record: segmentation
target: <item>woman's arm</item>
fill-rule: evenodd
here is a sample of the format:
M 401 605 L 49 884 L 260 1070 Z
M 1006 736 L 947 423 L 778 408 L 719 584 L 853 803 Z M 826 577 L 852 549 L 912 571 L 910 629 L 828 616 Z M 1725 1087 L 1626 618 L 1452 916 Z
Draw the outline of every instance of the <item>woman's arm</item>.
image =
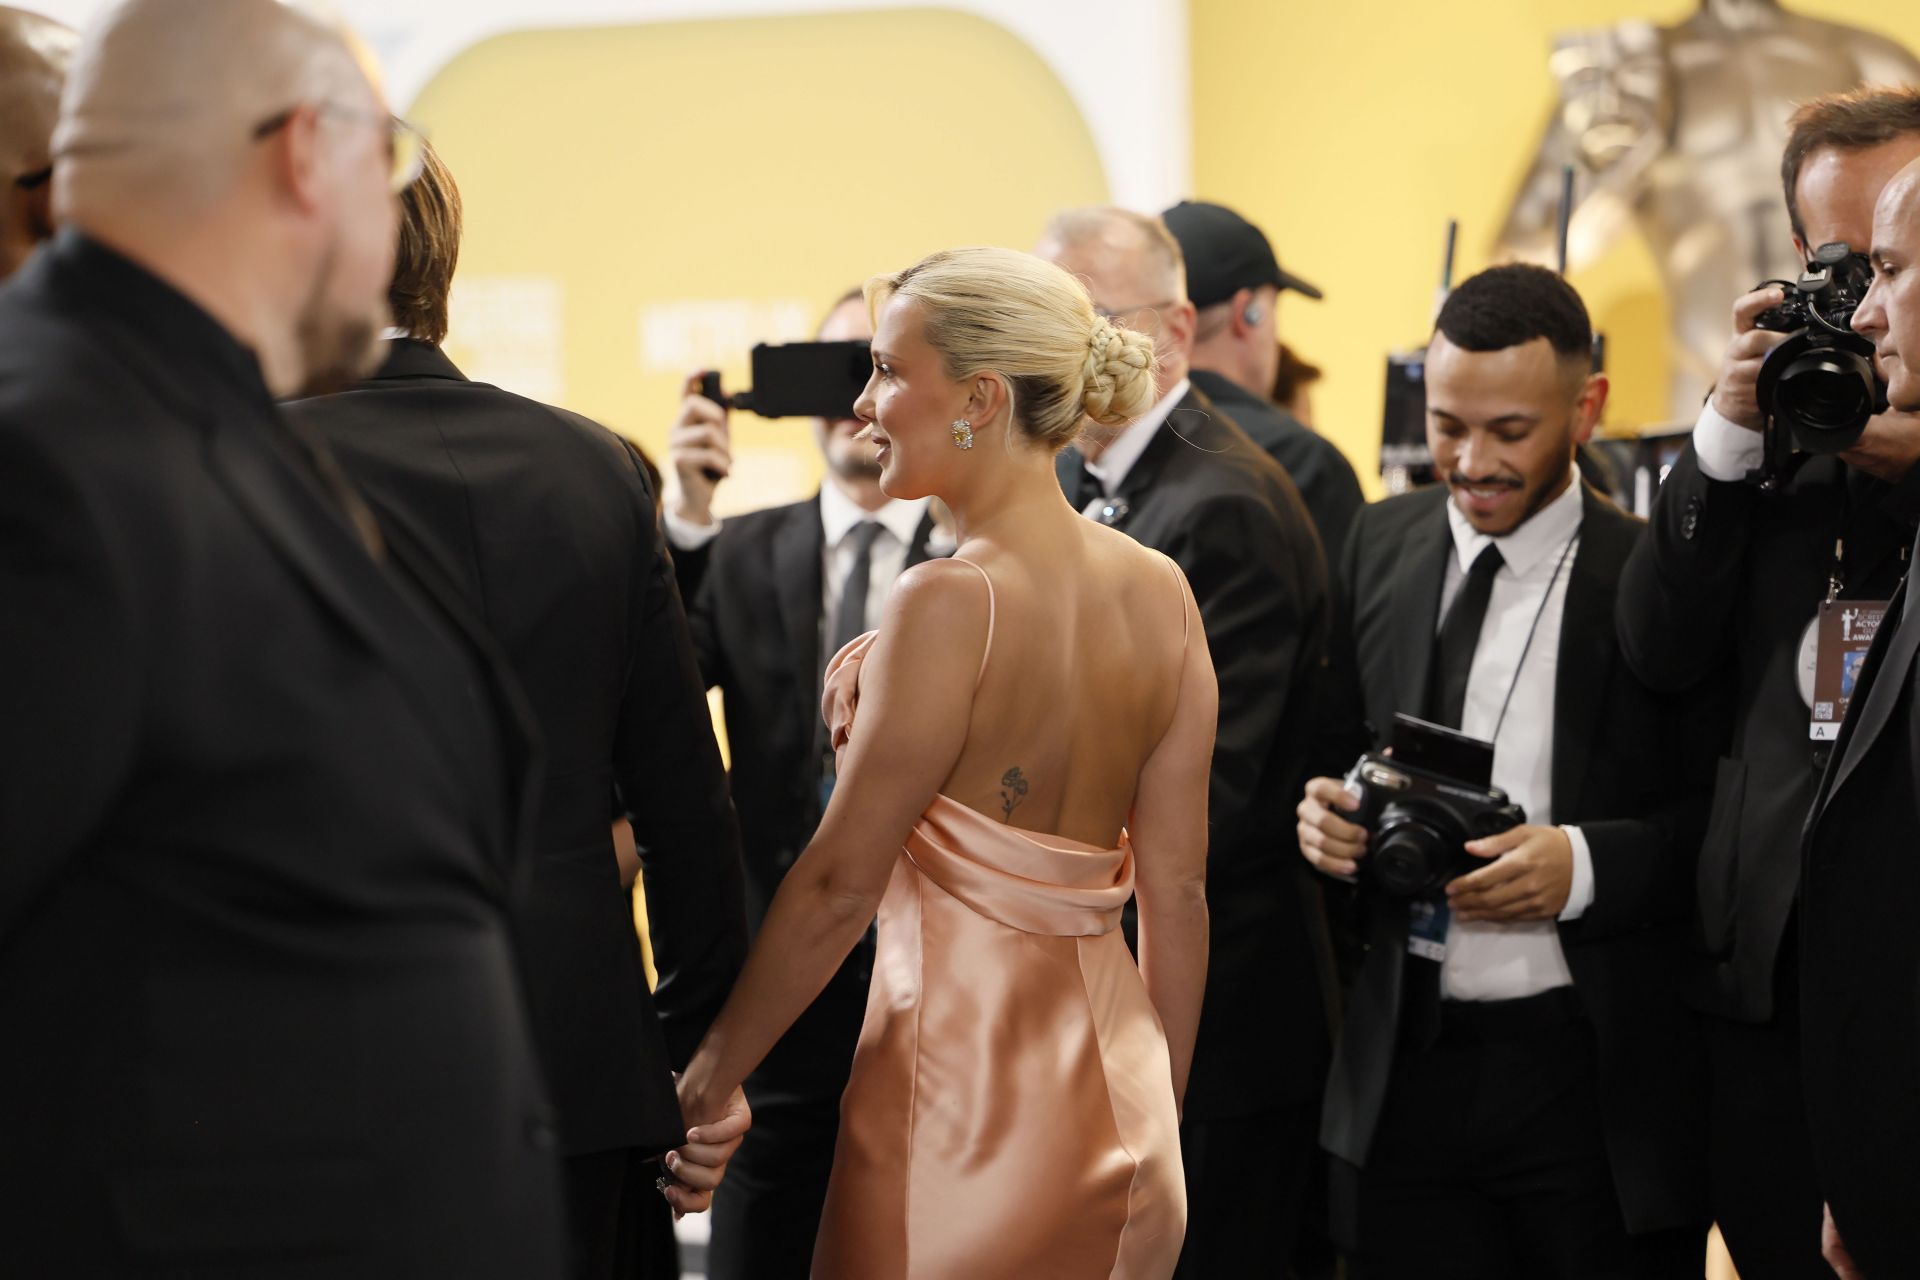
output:
M 1129 830 L 1135 854 L 1139 957 L 1143 978 L 1168 1039 L 1176 1101 L 1184 1098 L 1201 1011 L 1208 961 L 1208 915 L 1205 892 L 1210 771 L 1220 699 L 1201 621 L 1189 597 L 1187 601 L 1189 641 L 1174 719 L 1142 771 Z
M 861 666 L 858 717 L 839 759 L 838 784 L 814 839 L 784 878 L 737 984 L 684 1073 L 680 1086 L 683 1111 L 693 1125 L 720 1116 L 731 1093 L 820 992 L 871 922 L 908 834 L 950 774 L 965 744 L 979 663 L 987 640 L 989 607 L 985 584 L 974 568 L 935 560 L 903 573 L 891 593 L 879 637 Z

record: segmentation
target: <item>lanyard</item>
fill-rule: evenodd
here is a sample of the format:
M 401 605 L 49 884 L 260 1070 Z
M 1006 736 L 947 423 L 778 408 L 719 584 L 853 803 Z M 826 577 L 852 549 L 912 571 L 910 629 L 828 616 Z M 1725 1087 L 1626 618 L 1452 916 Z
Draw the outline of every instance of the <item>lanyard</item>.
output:
M 1533 618 L 1507 690 L 1494 728 L 1487 740 L 1496 744 L 1539 627 L 1559 578 L 1580 537 L 1577 528 L 1563 548 Z

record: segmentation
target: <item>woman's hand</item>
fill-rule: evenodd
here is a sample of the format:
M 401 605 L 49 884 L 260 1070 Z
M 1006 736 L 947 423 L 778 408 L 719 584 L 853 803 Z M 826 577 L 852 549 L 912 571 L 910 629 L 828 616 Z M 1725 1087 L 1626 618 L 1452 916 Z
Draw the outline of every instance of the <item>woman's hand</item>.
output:
M 683 1214 L 704 1212 L 711 1208 L 712 1194 L 722 1183 L 727 1166 L 751 1126 L 751 1110 L 742 1089 L 736 1087 L 722 1105 L 714 1106 L 683 1076 L 677 1079 L 683 1119 L 690 1123 L 686 1144 L 665 1156 L 665 1166 L 674 1181 L 660 1189 L 674 1210 L 677 1221 Z

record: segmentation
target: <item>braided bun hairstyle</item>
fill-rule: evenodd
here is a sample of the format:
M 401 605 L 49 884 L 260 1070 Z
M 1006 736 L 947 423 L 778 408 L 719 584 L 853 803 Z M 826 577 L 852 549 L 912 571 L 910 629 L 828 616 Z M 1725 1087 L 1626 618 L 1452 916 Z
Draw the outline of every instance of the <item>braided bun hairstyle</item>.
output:
M 1144 415 L 1156 400 L 1154 343 L 1147 336 L 1119 326 L 1097 313 L 1081 281 L 1057 266 L 1027 253 L 999 248 L 965 248 L 938 252 L 902 272 L 869 280 L 865 292 L 873 312 L 894 296 L 915 299 L 922 307 L 925 340 L 940 354 L 948 377 L 961 380 L 986 373 L 999 373 L 1011 387 L 1015 429 L 1039 446 L 1056 451 L 1073 442 L 1087 420 L 1114 427 Z

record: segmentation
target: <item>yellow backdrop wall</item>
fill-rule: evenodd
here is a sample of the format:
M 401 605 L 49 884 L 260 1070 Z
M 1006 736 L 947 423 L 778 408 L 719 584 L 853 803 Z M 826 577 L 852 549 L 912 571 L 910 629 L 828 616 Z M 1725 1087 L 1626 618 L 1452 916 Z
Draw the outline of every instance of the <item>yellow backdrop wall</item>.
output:
M 1279 316 L 1285 340 L 1327 372 L 1314 394 L 1317 424 L 1346 450 L 1375 493 L 1385 351 L 1423 342 L 1428 332 L 1447 218 L 1462 220 L 1456 280 L 1488 264 L 1492 242 L 1555 99 L 1546 59 L 1554 33 L 1637 18 L 1672 24 L 1695 10 L 1694 0 L 1474 0 L 1456 7 L 1405 0 L 1348 0 L 1329 4 L 1292 0 L 1191 0 L 1195 195 L 1235 206 L 1269 232 L 1283 263 L 1327 291 L 1322 303 L 1287 296 Z M 1607 336 L 1615 391 L 1608 424 L 1630 427 L 1665 418 L 1667 319 L 1651 257 L 1631 235 L 1601 260 L 1572 277 Z M 1920 51 L 1920 3 L 1888 0 L 1789 0 L 1796 12 L 1878 31 Z
M 969 243 L 1032 244 L 1052 210 L 1106 199 L 1107 185 L 1084 121 L 1056 77 L 1026 46 L 997 26 L 957 12 L 902 10 L 515 33 L 482 43 L 457 58 L 425 88 L 411 109 L 450 163 L 466 198 L 467 226 L 448 351 L 472 373 L 579 411 L 634 436 L 664 464 L 665 437 L 686 368 L 715 363 L 733 386 L 743 385 L 750 343 L 807 337 L 832 300 L 873 273 L 905 266 L 934 249 Z M 737 478 L 720 490 L 723 513 L 790 500 L 812 490 L 819 468 L 805 424 L 736 417 Z

